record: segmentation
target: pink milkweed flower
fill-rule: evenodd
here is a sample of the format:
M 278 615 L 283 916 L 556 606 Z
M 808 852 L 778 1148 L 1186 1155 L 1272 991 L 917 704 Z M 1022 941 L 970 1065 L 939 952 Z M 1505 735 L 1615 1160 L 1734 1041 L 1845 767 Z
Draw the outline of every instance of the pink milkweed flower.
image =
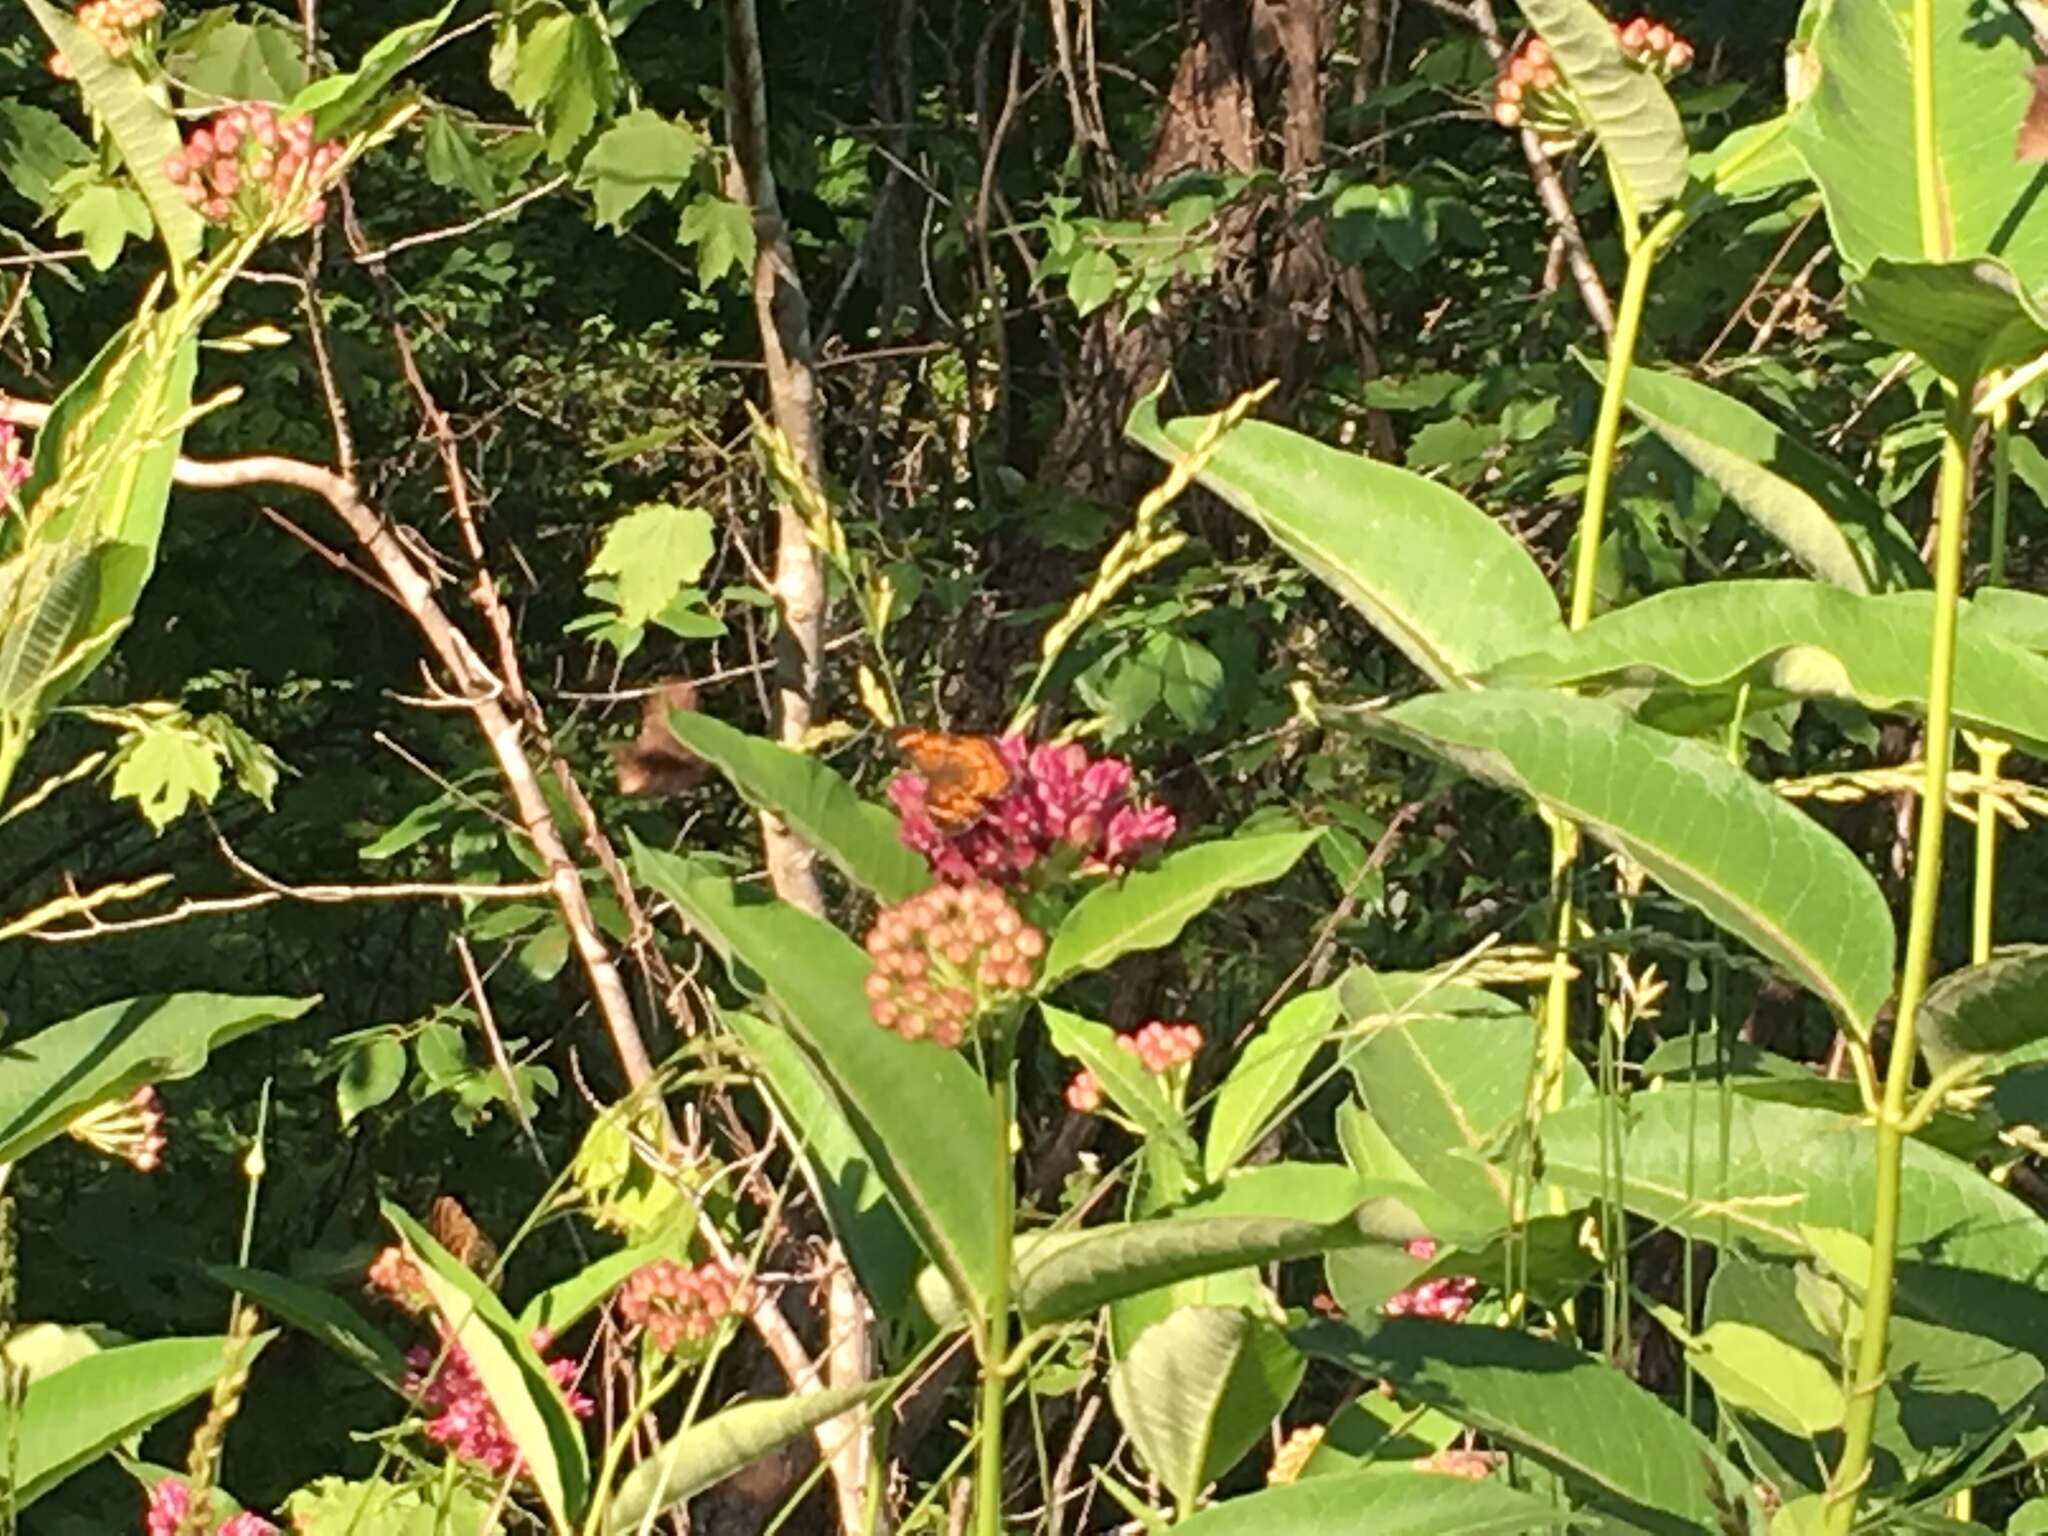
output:
M 1382 1310 L 1388 1317 L 1419 1316 L 1454 1322 L 1460 1321 L 1470 1312 L 1479 1284 L 1476 1278 L 1467 1276 L 1441 1276 L 1420 1283 L 1400 1292 L 1385 1303 Z M 1410 1241 L 1406 1246 L 1410 1256 L 1426 1262 L 1434 1258 L 1439 1246 L 1434 1239 L 1425 1237 Z
M 191 1498 L 190 1490 L 186 1483 L 176 1478 L 165 1477 L 148 1490 L 145 1512 L 144 1536 L 174 1536 L 185 1517 Z M 279 1528 L 265 1518 L 244 1511 L 233 1516 L 213 1529 L 213 1536 L 279 1536 Z
M 433 1413 L 424 1431 L 429 1439 L 494 1476 L 505 1476 L 520 1468 L 524 1460 L 465 1351 L 444 1333 L 445 1353 L 417 1346 L 405 1356 L 410 1370 L 403 1384 L 406 1393 L 417 1396 L 423 1408 Z M 568 1406 L 577 1419 L 590 1416 L 595 1402 L 574 1389 L 580 1366 L 572 1357 L 544 1362 L 548 1374 L 562 1390 Z M 544 1350 L 550 1339 L 545 1330 L 537 1330 L 531 1339 L 536 1350 Z

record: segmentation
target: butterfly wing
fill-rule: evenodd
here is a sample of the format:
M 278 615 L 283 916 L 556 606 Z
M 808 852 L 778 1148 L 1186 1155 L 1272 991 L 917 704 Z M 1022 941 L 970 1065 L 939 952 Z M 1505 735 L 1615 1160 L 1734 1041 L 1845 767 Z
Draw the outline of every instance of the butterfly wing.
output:
M 2048 162 L 2048 67 L 2035 67 L 2029 71 L 2031 90 L 2028 106 L 2019 131 L 2014 152 L 2015 160 L 2024 163 Z
M 487 1276 L 497 1262 L 497 1252 L 495 1246 L 455 1198 L 444 1195 L 436 1198 L 429 1210 L 426 1226 L 428 1233 L 455 1258 L 478 1275 Z
M 1014 777 L 998 743 L 989 736 L 951 734 L 905 727 L 895 732 L 895 746 L 908 758 L 927 785 L 927 808 L 935 824 L 948 831 L 960 830 L 978 820 L 992 802 L 1009 789 Z

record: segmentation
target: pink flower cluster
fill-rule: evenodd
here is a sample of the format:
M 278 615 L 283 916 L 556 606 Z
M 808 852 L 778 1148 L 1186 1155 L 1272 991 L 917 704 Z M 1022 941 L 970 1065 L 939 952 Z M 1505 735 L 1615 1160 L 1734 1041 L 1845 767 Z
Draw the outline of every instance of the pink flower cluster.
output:
M 1004 737 L 998 745 L 1012 777 L 1008 786 L 971 825 L 948 832 L 935 822 L 928 807 L 929 784 L 918 772 L 904 772 L 890 782 L 887 793 L 901 819 L 901 840 L 924 856 L 940 879 L 960 883 L 981 879 L 1011 886 L 1058 853 L 1084 868 L 1120 870 L 1172 836 L 1177 826 L 1173 814 L 1159 803 L 1135 801 L 1131 766 L 1118 758 L 1092 759 L 1079 743 L 1027 745 L 1021 737 Z
M 1045 946 L 1044 935 L 1025 921 L 1002 891 L 991 885 L 939 885 L 880 912 L 864 943 L 875 965 L 865 984 L 873 1021 L 912 1040 L 929 1038 L 948 1048 L 959 1046 L 978 1017 L 1030 987 Z
M 282 212 L 281 226 L 295 233 L 320 224 L 325 214 L 324 191 L 336 175 L 345 149 L 340 140 L 314 143 L 312 117 L 303 114 L 281 119 L 275 108 L 263 102 L 246 102 L 222 110 L 186 138 L 183 148 L 168 157 L 162 170 L 184 199 L 211 222 L 244 230 L 256 228 L 274 209 Z
M 1535 35 L 1512 55 L 1497 79 L 1492 110 L 1495 121 L 1508 128 L 1530 127 L 1554 150 L 1570 144 L 1585 130 L 1578 106 L 1564 82 L 1546 41 Z M 1616 42 L 1629 63 L 1666 81 L 1691 67 L 1695 54 L 1693 47 L 1664 24 L 1640 16 L 1625 24 L 1613 23 Z
M 97 1105 L 75 1118 L 66 1129 L 71 1136 L 105 1155 L 126 1162 L 139 1171 L 152 1172 L 159 1166 L 167 1143 L 161 1129 L 165 1117 L 153 1086 L 143 1085 L 123 1099 Z
M 1467 1276 L 1445 1276 L 1426 1280 L 1399 1293 L 1385 1303 L 1382 1309 L 1388 1317 L 1419 1316 L 1454 1322 L 1462 1320 L 1470 1311 L 1479 1284 L 1475 1278 Z M 1436 1240 L 1424 1237 L 1407 1243 L 1407 1250 L 1412 1257 L 1428 1263 L 1438 1252 Z
M 1200 1027 L 1190 1022 L 1176 1024 L 1152 1020 L 1136 1030 L 1116 1036 L 1116 1045 L 1127 1053 L 1137 1056 L 1143 1069 L 1156 1076 L 1164 1076 L 1192 1062 L 1202 1046 L 1204 1038 Z M 1066 1085 L 1065 1099 L 1075 1113 L 1092 1114 L 1099 1110 L 1103 1102 L 1101 1085 L 1092 1072 L 1084 1068 Z
M 680 1346 L 707 1343 L 727 1316 L 746 1309 L 751 1300 L 746 1282 L 713 1259 L 691 1268 L 665 1259 L 638 1269 L 616 1293 L 620 1310 L 629 1323 L 644 1328 L 655 1349 L 664 1354 L 674 1354 Z
M 424 1311 L 433 1303 L 417 1265 L 408 1252 L 400 1245 L 387 1245 L 376 1254 L 365 1275 L 368 1287 L 408 1311 L 416 1314 Z
M 132 37 L 162 14 L 161 0 L 86 0 L 75 12 L 73 18 L 112 58 L 121 59 L 129 53 Z M 72 74 L 70 62 L 60 51 L 49 55 L 46 66 L 51 74 L 60 79 L 70 79 Z
M 190 1489 L 182 1480 L 166 1477 L 149 1489 L 145 1513 L 145 1536 L 176 1536 L 191 1501 Z M 242 1512 L 231 1517 L 212 1530 L 212 1536 L 278 1536 L 279 1527 L 254 1513 Z M 210 1528 L 203 1524 L 196 1528 L 203 1534 Z
M 522 1465 L 520 1453 L 464 1350 L 444 1333 L 445 1358 L 436 1350 L 416 1346 L 405 1356 L 410 1370 L 403 1384 L 407 1394 L 417 1394 L 422 1406 L 433 1414 L 424 1431 L 429 1439 L 494 1476 L 504 1477 Z M 578 1418 L 588 1417 L 595 1407 L 592 1400 L 573 1389 L 580 1368 L 573 1358 L 563 1358 L 545 1362 L 547 1373 L 562 1390 L 570 1410 Z M 530 1338 L 536 1351 L 544 1351 L 551 1340 L 546 1330 L 537 1330 Z
M 31 465 L 18 431 L 12 423 L 0 422 L 0 507 L 10 502 L 30 473 Z

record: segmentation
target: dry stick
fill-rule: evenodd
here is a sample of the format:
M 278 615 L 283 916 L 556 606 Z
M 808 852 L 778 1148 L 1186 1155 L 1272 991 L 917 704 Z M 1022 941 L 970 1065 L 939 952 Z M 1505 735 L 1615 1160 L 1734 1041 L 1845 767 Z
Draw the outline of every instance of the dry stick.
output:
M 1541 204 L 1563 244 L 1565 256 L 1586 308 L 1604 336 L 1611 336 L 1614 328 L 1613 305 L 1594 263 L 1559 174 L 1535 133 L 1524 127 L 1518 136 Z M 1463 15 L 1477 30 L 1488 53 L 1498 64 L 1508 53 L 1491 0 L 1472 0 L 1468 8 L 1461 8 L 1442 0 L 1434 0 L 1439 9 Z

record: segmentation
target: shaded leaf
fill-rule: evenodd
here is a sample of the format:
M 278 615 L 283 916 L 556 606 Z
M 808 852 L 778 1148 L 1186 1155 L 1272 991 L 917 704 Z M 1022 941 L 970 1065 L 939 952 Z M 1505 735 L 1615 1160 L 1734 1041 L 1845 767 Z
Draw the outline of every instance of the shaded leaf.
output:
M 1633 67 L 1622 53 L 1608 18 L 1589 0 L 1522 0 L 1521 12 L 1548 43 L 1556 65 L 1580 103 L 1604 153 L 1610 173 L 1638 217 L 1676 198 L 1686 185 L 1687 143 L 1678 112 L 1660 81 L 1646 71 Z
M 221 1286 L 243 1294 L 265 1310 L 317 1340 L 344 1361 L 364 1371 L 394 1391 L 402 1391 L 407 1365 L 398 1345 L 345 1301 L 329 1292 L 265 1270 L 209 1264 L 204 1272 Z
M 1283 1005 L 1247 1043 L 1211 1103 L 1203 1160 L 1204 1175 L 1212 1181 L 1222 1179 L 1272 1127 L 1270 1122 L 1294 1094 L 1300 1078 L 1331 1033 L 1339 1014 L 1336 988 L 1328 987 L 1298 995 Z
M 1952 973 L 1931 986 L 1923 1000 L 1916 1019 L 1919 1044 L 1931 1067 L 1939 1071 L 1970 1055 L 1994 1056 L 2048 1039 L 2048 945 L 2015 945 L 1998 950 L 1987 960 Z
M 1365 1471 L 1316 1477 L 1221 1502 L 1174 1526 L 1175 1536 L 1327 1536 L 1348 1528 L 1369 1529 L 1373 1536 L 1519 1536 L 1551 1528 L 1559 1513 L 1549 1502 L 1492 1480 L 1478 1482 L 1398 1468 L 1376 1468 Z

